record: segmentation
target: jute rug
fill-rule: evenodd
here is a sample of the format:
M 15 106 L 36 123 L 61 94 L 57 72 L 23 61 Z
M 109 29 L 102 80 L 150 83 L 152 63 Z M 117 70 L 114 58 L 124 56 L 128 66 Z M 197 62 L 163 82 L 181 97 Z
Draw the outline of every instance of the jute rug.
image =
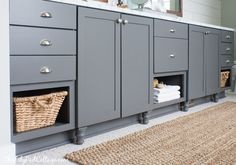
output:
M 110 141 L 71 153 L 66 155 L 65 158 L 79 164 L 88 165 L 148 165 L 171 164 L 188 165 L 193 164 L 197 165 L 208 164 L 214 165 L 218 164 L 225 165 L 234 164 L 236 161 L 236 102 L 226 102 L 221 104 L 208 108 L 206 110 L 182 117 L 176 119 L 162 124 L 151 127 L 142 131 L 137 132 L 118 139 Z

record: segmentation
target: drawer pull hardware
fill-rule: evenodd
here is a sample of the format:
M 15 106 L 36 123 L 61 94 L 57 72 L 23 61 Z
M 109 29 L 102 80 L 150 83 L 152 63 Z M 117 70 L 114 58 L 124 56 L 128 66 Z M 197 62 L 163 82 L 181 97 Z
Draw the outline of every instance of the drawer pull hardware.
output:
M 128 24 L 128 20 L 123 20 L 123 24 L 126 25 L 124 24 Z
M 230 35 L 228 35 L 224 38 L 229 39 L 231 38 Z
M 170 54 L 170 58 L 175 58 L 175 55 L 174 54 Z
M 206 35 L 210 34 L 211 32 L 210 31 L 206 31 L 205 34 Z
M 51 68 L 47 66 L 43 66 L 40 70 L 40 73 L 45 74 L 51 73 L 52 72 Z
M 123 20 L 119 18 L 119 19 L 116 20 L 116 23 L 121 24 Z
M 226 51 L 230 51 L 231 49 L 230 48 L 226 48 Z
M 52 45 L 51 41 L 47 40 L 48 39 L 44 39 L 40 41 L 40 45 L 43 46 L 51 46 Z
M 170 29 L 169 32 L 171 33 L 175 33 L 177 31 L 174 29 Z
M 52 18 L 52 14 L 49 12 L 42 12 L 40 16 L 43 18 Z
M 230 63 L 230 60 L 226 60 L 226 63 Z

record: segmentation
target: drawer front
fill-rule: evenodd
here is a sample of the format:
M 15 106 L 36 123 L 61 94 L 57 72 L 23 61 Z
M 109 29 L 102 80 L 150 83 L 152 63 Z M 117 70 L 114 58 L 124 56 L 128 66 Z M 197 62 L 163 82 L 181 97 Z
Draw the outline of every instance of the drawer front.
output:
M 75 80 L 76 78 L 76 57 L 74 56 L 20 56 L 11 56 L 10 59 L 10 81 L 12 85 L 21 84 L 35 83 L 46 82 L 58 81 L 71 80 Z
M 233 32 L 229 31 L 222 31 L 222 41 L 225 42 L 233 42 L 233 38 L 234 38 Z
M 11 0 L 10 3 L 10 24 L 25 25 L 35 26 L 52 27 L 63 28 L 76 29 L 76 6 L 63 4 L 61 3 L 57 3 L 49 2 L 41 0 Z
M 221 67 L 231 67 L 233 64 L 233 59 L 231 55 L 222 55 L 224 56 L 220 56 L 220 63 Z
M 221 54 L 232 54 L 233 52 L 233 47 L 232 43 L 221 43 Z
M 154 32 L 155 36 L 165 37 L 180 38 L 187 39 L 188 37 L 188 25 L 186 24 L 172 22 L 168 21 L 160 20 L 155 20 L 154 27 Z
M 154 72 L 156 73 L 161 72 L 178 71 L 187 70 L 188 68 L 188 44 L 187 40 L 175 39 L 166 38 L 162 38 L 156 37 L 154 41 L 155 41 L 154 50 Z
M 76 32 L 71 30 L 61 30 L 53 29 L 35 28 L 27 27 L 11 26 L 10 29 L 10 54 L 13 55 L 39 55 L 43 54 L 52 55 L 57 55 L 61 54 L 66 55 L 71 54 L 75 55 L 76 53 Z

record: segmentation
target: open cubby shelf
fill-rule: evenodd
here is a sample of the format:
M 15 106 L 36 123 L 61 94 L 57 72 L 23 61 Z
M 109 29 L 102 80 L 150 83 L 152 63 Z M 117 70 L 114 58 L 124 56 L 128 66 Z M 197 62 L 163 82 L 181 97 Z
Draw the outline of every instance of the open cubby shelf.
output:
M 186 100 L 186 73 L 184 72 L 179 72 L 175 73 L 163 74 L 155 75 L 153 76 L 153 80 L 157 78 L 159 83 L 162 82 L 167 85 L 176 85 L 180 86 L 180 98 L 175 99 L 159 103 L 155 103 L 154 98 L 153 99 L 153 106 L 154 108 L 158 108 L 166 106 L 183 102 Z
M 64 86 L 60 83 L 56 83 L 53 85 L 48 87 L 47 84 L 36 84 L 32 85 L 32 88 L 26 89 L 25 89 L 23 85 L 21 90 L 21 87 L 17 86 L 11 91 L 12 99 L 12 123 L 12 142 L 20 142 L 45 136 L 73 129 L 74 127 L 74 118 L 73 120 L 74 114 L 74 108 L 71 103 L 74 102 L 74 84 L 72 83 L 65 83 Z M 16 132 L 16 119 L 15 108 L 13 100 L 14 97 L 24 97 L 37 96 L 45 94 L 49 94 L 55 92 L 59 92 L 61 91 L 66 91 L 69 93 L 68 94 L 65 98 L 61 106 L 56 119 L 55 124 L 48 126 L 25 131 L 21 132 Z M 60 84 L 59 86 L 56 84 Z
M 228 71 L 229 73 L 229 78 L 227 79 L 224 87 L 221 87 L 222 92 L 223 91 L 231 88 L 231 68 L 227 68 L 229 69 L 221 69 L 221 72 Z M 221 82 L 221 76 L 220 78 L 220 84 Z

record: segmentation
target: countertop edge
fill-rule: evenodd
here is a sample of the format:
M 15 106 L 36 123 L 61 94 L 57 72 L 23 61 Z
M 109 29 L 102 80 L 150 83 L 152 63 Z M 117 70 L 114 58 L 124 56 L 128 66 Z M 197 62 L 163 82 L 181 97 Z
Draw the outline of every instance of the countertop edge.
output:
M 178 18 L 174 17 L 164 16 L 164 14 L 160 15 L 156 15 L 161 13 L 153 11 L 153 12 L 140 11 L 136 10 L 128 9 L 127 8 L 125 9 L 114 6 L 108 4 L 96 2 L 88 1 L 90 2 L 79 0 L 43 0 L 46 1 L 50 1 L 55 2 L 68 4 L 80 6 L 85 7 L 98 9 L 110 11 L 119 12 L 121 13 L 134 15 L 152 18 L 161 19 L 176 22 L 194 25 L 200 26 L 213 28 L 223 30 L 231 31 L 235 31 L 235 29 L 221 26 L 204 23 L 197 22 L 193 21 L 190 21 L 180 17 Z

